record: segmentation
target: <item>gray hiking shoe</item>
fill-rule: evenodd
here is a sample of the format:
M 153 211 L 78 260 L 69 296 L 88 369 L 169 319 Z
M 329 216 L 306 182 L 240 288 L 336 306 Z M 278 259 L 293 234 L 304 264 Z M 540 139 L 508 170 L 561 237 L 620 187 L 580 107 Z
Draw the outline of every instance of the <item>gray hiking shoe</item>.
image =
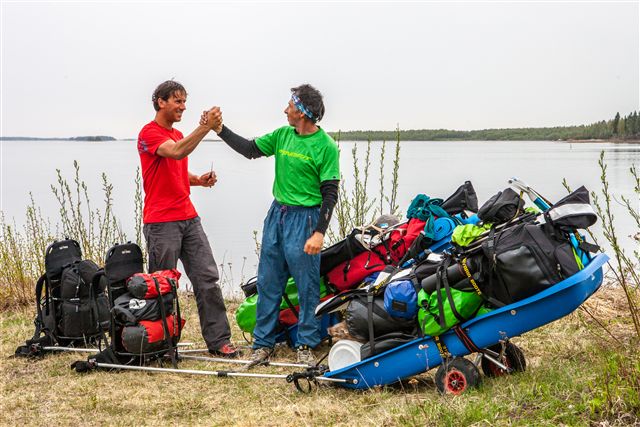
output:
M 311 366 L 315 366 L 316 362 L 314 355 L 309 347 L 305 345 L 297 347 L 297 363 L 304 364 Z
M 273 353 L 273 348 L 262 347 L 254 349 L 249 359 L 251 362 L 244 366 L 244 370 L 248 370 L 256 366 L 260 365 L 267 364 L 272 353 Z

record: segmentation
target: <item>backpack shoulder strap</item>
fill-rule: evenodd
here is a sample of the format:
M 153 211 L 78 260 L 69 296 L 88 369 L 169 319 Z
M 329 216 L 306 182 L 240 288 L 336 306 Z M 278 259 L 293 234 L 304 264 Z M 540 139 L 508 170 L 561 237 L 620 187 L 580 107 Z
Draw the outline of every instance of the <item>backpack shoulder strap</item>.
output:
M 370 291 L 367 295 L 367 312 L 368 326 L 369 342 L 371 354 L 375 354 L 375 334 L 373 321 L 374 303 L 374 295 Z
M 48 315 L 49 306 L 48 289 L 49 288 L 47 274 L 41 275 L 36 284 L 35 291 L 36 306 L 37 312 L 36 318 L 34 322 L 35 324 L 34 339 L 38 338 L 44 326 L 44 321 L 42 311 L 42 305 L 41 301 L 43 288 L 47 287 L 46 288 L 46 293 L 47 297 L 45 301 L 47 312 Z

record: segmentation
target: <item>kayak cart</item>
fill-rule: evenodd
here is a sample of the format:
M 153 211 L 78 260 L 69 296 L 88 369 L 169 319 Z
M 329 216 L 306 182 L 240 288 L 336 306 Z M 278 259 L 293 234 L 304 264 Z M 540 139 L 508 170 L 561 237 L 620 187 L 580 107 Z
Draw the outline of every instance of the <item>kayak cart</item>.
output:
M 337 385 L 353 389 L 364 389 L 393 383 L 438 367 L 435 378 L 438 389 L 442 392 L 458 394 L 478 383 L 480 377 L 477 365 L 462 356 L 478 352 L 482 369 L 486 376 L 496 376 L 524 369 L 526 363 L 522 351 L 512 343 L 510 339 L 559 319 L 573 312 L 601 286 L 603 279 L 603 266 L 609 259 L 606 254 L 597 254 L 583 270 L 537 294 L 471 319 L 439 336 L 419 338 L 351 365 L 325 373 L 323 377 L 348 380 Z

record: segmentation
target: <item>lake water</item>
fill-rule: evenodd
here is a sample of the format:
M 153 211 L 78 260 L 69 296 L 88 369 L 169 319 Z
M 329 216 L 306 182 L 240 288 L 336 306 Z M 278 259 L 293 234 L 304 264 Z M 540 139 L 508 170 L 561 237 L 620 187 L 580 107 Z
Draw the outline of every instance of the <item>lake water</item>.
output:
M 617 196 L 624 195 L 638 206 L 638 198 L 633 191 L 634 182 L 629 170 L 632 164 L 640 165 L 640 144 L 540 142 L 426 142 L 410 141 L 401 143 L 398 203 L 404 212 L 414 195 L 422 193 L 435 197 L 447 198 L 464 180 L 471 180 L 477 192 L 480 205 L 498 191 L 505 188 L 509 177 L 516 175 L 553 202 L 567 194 L 561 181 L 565 177 L 573 189 L 583 184 L 590 190 L 600 190 L 599 154 L 604 149 L 611 192 Z M 87 142 L 65 141 L 3 141 L 0 150 L 0 208 L 8 219 L 14 218 L 17 225 L 23 224 L 30 191 L 45 215 L 56 223 L 59 208 L 50 187 L 56 183 L 56 169 L 61 169 L 64 176 L 72 183 L 73 177 L 73 160 L 79 160 L 81 179 L 87 183 L 94 209 L 102 203 L 101 173 L 105 171 L 114 187 L 114 210 L 129 238 L 133 238 L 135 175 L 139 162 L 135 141 Z M 253 230 L 260 232 L 264 216 L 272 199 L 273 160 L 264 158 L 249 161 L 231 150 L 222 142 L 204 141 L 190 157 L 190 170 L 198 174 L 208 172 L 212 161 L 219 181 L 212 189 L 192 188 L 192 198 L 212 245 L 217 262 L 225 266 L 224 294 L 238 294 L 240 281 L 255 274 L 257 262 Z M 613 203 L 619 235 L 625 236 L 624 247 L 630 250 L 637 249 L 637 244 L 627 236 L 638 231 L 622 205 Z M 359 159 L 363 160 L 366 143 L 341 142 L 341 166 L 348 191 L 353 187 L 351 149 L 357 143 Z M 372 162 L 369 188 L 373 197 L 378 195 L 379 157 L 382 142 L 373 142 L 371 156 Z M 393 143 L 387 145 L 385 176 L 391 176 Z

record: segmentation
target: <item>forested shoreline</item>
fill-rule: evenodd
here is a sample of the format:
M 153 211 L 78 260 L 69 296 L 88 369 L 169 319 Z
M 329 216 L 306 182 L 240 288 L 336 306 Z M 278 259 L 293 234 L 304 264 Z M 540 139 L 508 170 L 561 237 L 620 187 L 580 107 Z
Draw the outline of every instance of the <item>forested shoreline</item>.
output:
M 636 110 L 622 118 L 618 112 L 612 120 L 604 120 L 587 125 L 538 128 L 525 128 L 491 129 L 465 131 L 441 129 L 428 129 L 381 131 L 366 130 L 330 132 L 333 137 L 342 140 L 354 141 L 367 140 L 395 140 L 399 136 L 400 140 L 427 141 L 442 141 L 446 140 L 457 141 L 493 141 L 508 140 L 512 141 L 541 140 L 561 141 L 602 140 L 616 142 L 635 141 L 640 140 L 640 118 Z

